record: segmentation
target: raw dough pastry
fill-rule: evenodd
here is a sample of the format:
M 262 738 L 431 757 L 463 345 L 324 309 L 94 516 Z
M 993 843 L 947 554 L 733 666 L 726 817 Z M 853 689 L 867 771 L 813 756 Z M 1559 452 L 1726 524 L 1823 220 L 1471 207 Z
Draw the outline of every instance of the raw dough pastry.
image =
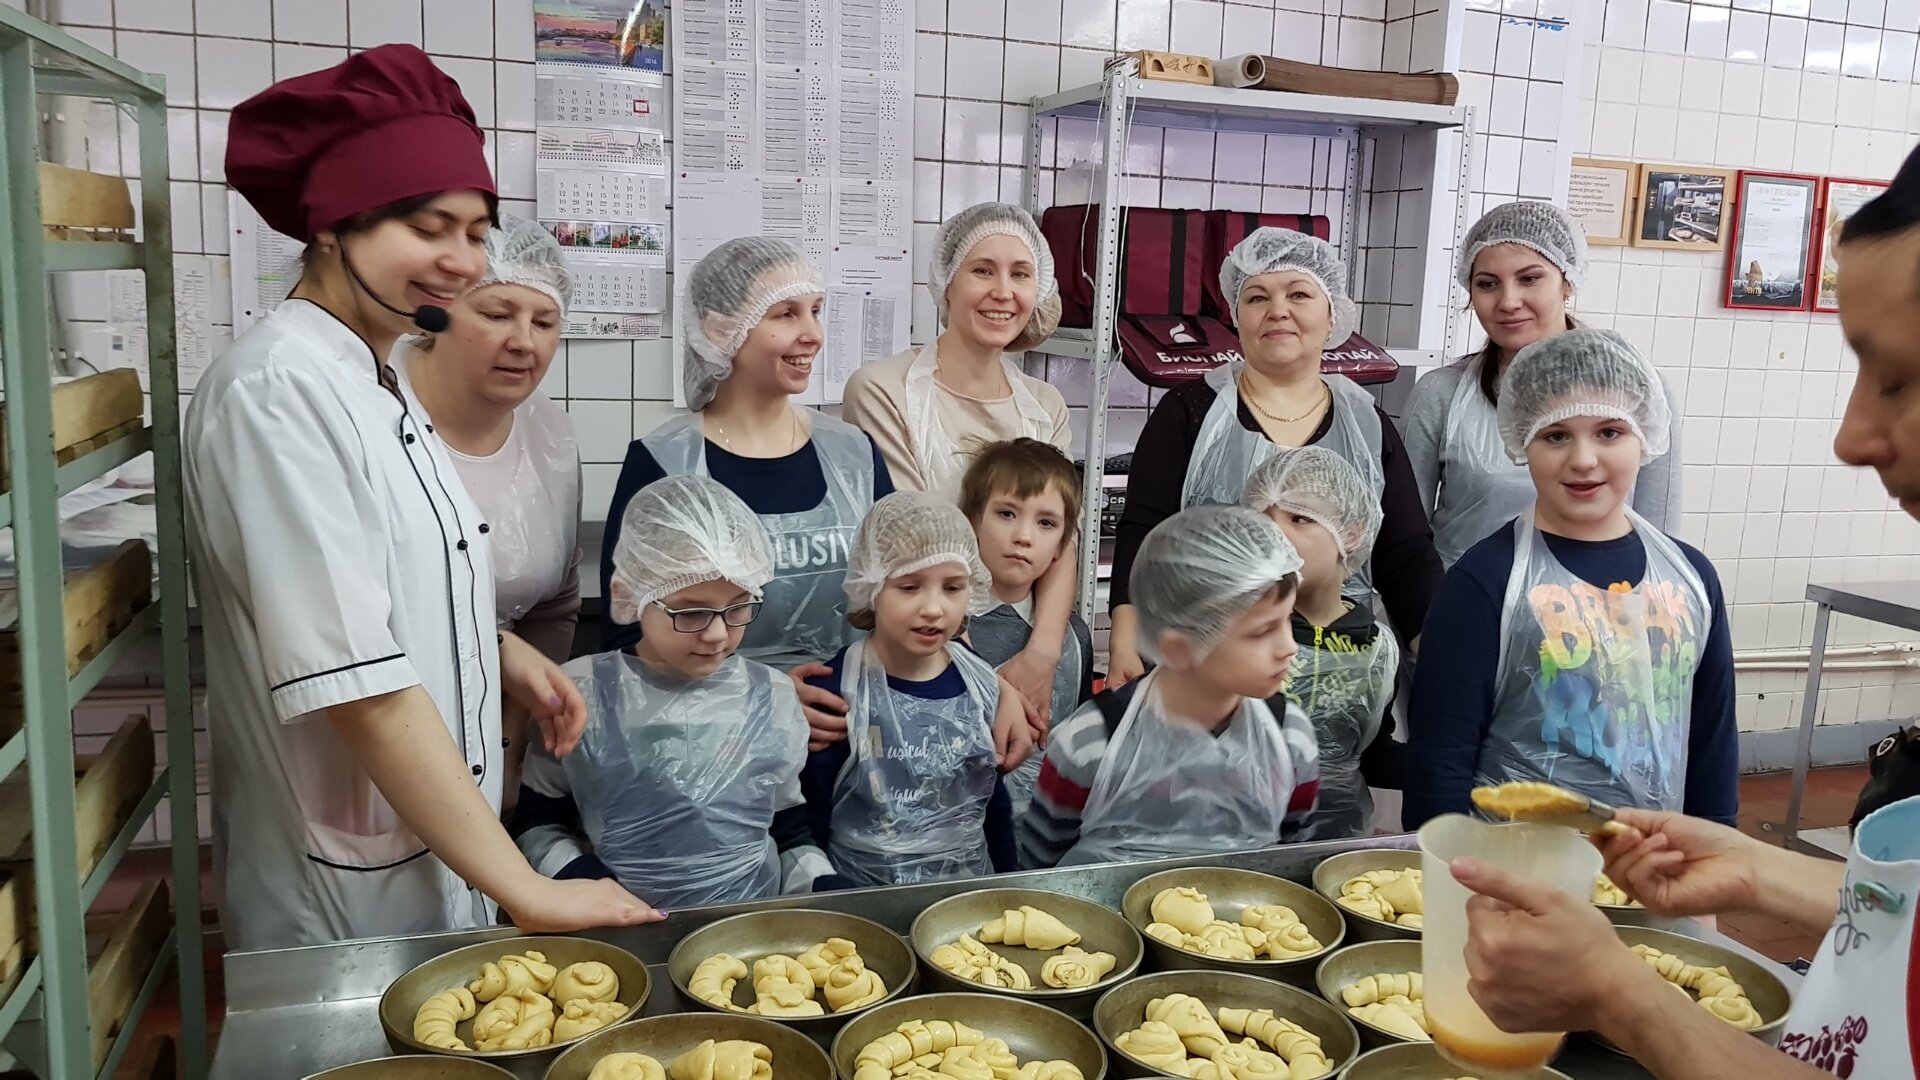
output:
M 1414 928 L 1423 926 L 1422 871 L 1419 867 L 1400 870 L 1385 869 L 1367 872 L 1343 883 L 1337 903 L 1363 916 Z
M 1600 874 L 1596 878 L 1592 894 L 1592 902 L 1598 905 L 1615 906 L 1641 906 L 1629 896 L 1605 874 Z
M 742 1040 L 716 1041 L 709 1039 L 674 1060 L 667 1068 L 672 1080 L 772 1080 L 772 1051 L 764 1044 Z
M 1644 944 L 1632 946 L 1632 951 L 1643 958 L 1662 978 L 1686 991 L 1711 1013 L 1743 1030 L 1755 1030 L 1767 1022 L 1757 1013 L 1743 988 L 1724 966 L 1709 968 L 1692 965 L 1680 958 Z
M 1240 1043 L 1227 1045 L 1210 1057 L 1210 1061 L 1218 1071 L 1221 1080 L 1287 1080 L 1291 1076 L 1289 1065 L 1278 1055 L 1260 1046 L 1251 1039 Z
M 1765 1022 L 1759 1015 L 1748 998 L 1744 996 L 1704 997 L 1698 1002 L 1715 1016 L 1743 1030 L 1752 1030 L 1763 1026 Z
M 995 988 L 1024 990 L 1032 988 L 1030 975 L 1023 968 L 1008 961 L 968 935 L 963 935 L 955 941 L 935 948 L 929 958 L 934 965 L 958 978 Z
M 832 938 L 813 946 L 799 954 L 798 961 L 808 972 L 817 986 L 826 984 L 828 971 L 834 966 L 857 955 L 857 945 L 850 940 L 841 938 Z
M 633 1052 L 623 1052 L 605 1056 L 598 1061 L 589 1075 L 587 1080 L 666 1080 L 665 1070 L 657 1060 L 649 1056 Z
M 504 956 L 496 963 L 490 962 L 483 965 L 481 977 L 469 984 L 469 988 L 478 1002 L 489 1002 L 503 995 L 523 989 L 546 995 L 551 989 L 557 974 L 555 967 L 546 963 L 544 954 L 530 950 L 524 953 Z
M 475 997 L 467 987 L 456 987 L 430 996 L 417 1010 L 413 1026 L 413 1037 L 425 1045 L 439 1049 L 466 1052 L 471 1049 L 455 1035 L 456 1024 L 473 1017 L 476 1009 Z
M 476 1049 L 484 1051 L 522 1050 L 551 1044 L 556 1016 L 552 1002 L 541 994 L 530 989 L 522 988 L 501 995 L 480 1008 L 472 1024 Z
M 1348 1009 L 1350 1013 L 1357 1018 L 1409 1041 L 1430 1041 L 1430 1036 L 1425 1027 L 1408 1009 L 1400 1005 L 1386 1002 L 1373 1002 L 1362 1006 Z
M 1205 946 L 1197 950 L 1207 955 L 1238 960 L 1255 960 L 1265 945 L 1265 935 L 1256 929 L 1217 920 L 1202 928 L 1197 937 Z
M 1211 1058 L 1223 1047 L 1229 1044 L 1226 1034 L 1201 999 L 1185 994 L 1173 994 L 1166 997 L 1151 999 L 1144 1010 L 1146 1020 L 1164 1023 L 1175 1031 L 1190 1054 L 1203 1058 Z
M 1197 934 L 1216 917 L 1205 893 L 1189 887 L 1175 887 L 1162 890 L 1154 898 L 1150 906 L 1151 917 L 1155 923 L 1166 923 L 1186 934 Z
M 753 967 L 753 982 L 758 993 L 763 984 L 771 982 L 781 982 L 790 983 L 803 989 L 805 996 L 811 997 L 815 988 L 814 980 L 806 968 L 793 957 L 781 954 L 770 954 L 755 961 Z
M 1223 1008 L 1218 1011 L 1222 1027 L 1229 1032 L 1251 1036 L 1266 1043 L 1287 1063 L 1287 1080 L 1307 1080 L 1332 1072 L 1332 1067 L 1319 1038 L 1293 1021 L 1277 1016 L 1269 1009 L 1253 1010 Z
M 628 1007 L 616 1001 L 591 1001 L 577 998 L 566 1003 L 561 1014 L 553 1023 L 553 1041 L 560 1042 L 579 1037 L 611 1024 L 625 1015 Z
M 1046 985 L 1057 988 L 1074 989 L 1089 987 L 1106 977 L 1118 963 L 1114 954 L 1098 951 L 1089 953 L 1071 945 L 1060 953 L 1048 958 L 1042 966 L 1042 980 Z
M 1175 1029 L 1162 1021 L 1148 1020 L 1138 1028 L 1123 1033 L 1115 1038 L 1115 1045 L 1138 1060 L 1162 1071 L 1186 1073 L 1182 1067 L 1186 1064 L 1187 1053 L 1183 1040 Z
M 795 1017 L 823 1015 L 825 1010 L 813 997 L 815 988 L 811 975 L 794 957 L 773 953 L 756 961 L 753 968 L 756 1003 L 747 1011 L 768 1017 Z
M 1160 922 L 1153 922 L 1144 930 L 1148 936 L 1178 948 L 1186 948 L 1186 942 L 1189 936 L 1178 928 L 1168 923 Z
M 879 1000 L 887 994 L 888 989 L 879 974 L 866 967 L 858 954 L 850 954 L 826 970 L 823 978 L 817 981 L 830 1009 L 837 1013 L 859 1008 Z
M 575 1001 L 604 1002 L 613 1000 L 618 996 L 619 980 L 611 967 L 598 960 L 573 963 L 560 970 L 552 981 L 551 998 L 561 1006 Z
M 1000 1080 L 1017 1072 L 1018 1062 L 1003 1040 L 987 1039 L 977 1044 L 951 1047 L 939 1055 L 939 1063 L 933 1071 L 952 1080 Z
M 1004 911 L 1002 918 L 990 921 L 982 928 L 979 940 L 988 943 L 998 943 L 1048 951 L 1080 943 L 1081 935 L 1067 926 L 1052 914 L 1024 904 L 1019 909 Z
M 688 984 L 689 993 L 697 999 L 720 1008 L 741 1011 L 733 1003 L 732 997 L 735 984 L 749 973 L 744 962 L 726 953 L 720 953 L 706 959 L 696 966 Z
M 982 1032 L 956 1022 L 915 1020 L 901 1024 L 896 1030 L 865 1045 L 856 1056 L 855 1080 L 890 1080 L 897 1070 L 910 1066 L 925 1055 L 942 1055 L 951 1047 L 975 1045 L 985 1040 Z
M 1368 1005 L 1396 995 L 1418 1000 L 1423 999 L 1423 977 L 1419 971 L 1400 973 L 1384 973 L 1365 977 L 1342 989 L 1341 994 L 1346 1004 L 1351 1007 Z

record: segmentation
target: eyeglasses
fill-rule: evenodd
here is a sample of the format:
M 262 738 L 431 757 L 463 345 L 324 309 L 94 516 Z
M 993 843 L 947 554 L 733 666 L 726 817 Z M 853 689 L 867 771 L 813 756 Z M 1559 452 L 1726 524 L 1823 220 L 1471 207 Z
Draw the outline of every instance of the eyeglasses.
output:
M 723 609 L 705 608 L 672 609 L 656 599 L 652 605 L 671 617 L 672 628 L 677 632 L 692 634 L 702 633 L 708 629 L 715 617 L 720 617 L 727 627 L 742 627 L 754 622 L 763 603 L 757 600 L 743 602 Z

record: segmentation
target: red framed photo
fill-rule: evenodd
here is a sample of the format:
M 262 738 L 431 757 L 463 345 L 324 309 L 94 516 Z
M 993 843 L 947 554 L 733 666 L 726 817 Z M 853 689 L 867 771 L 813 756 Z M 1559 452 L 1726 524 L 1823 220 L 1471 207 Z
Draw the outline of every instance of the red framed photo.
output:
M 1818 176 L 1743 170 L 1738 174 L 1728 249 L 1725 307 L 1746 310 L 1800 311 L 1809 308 L 1808 288 L 1820 183 Z
M 1808 287 L 1814 312 L 1838 312 L 1836 289 L 1838 262 L 1835 252 L 1844 224 L 1860 207 L 1887 189 L 1887 181 L 1826 177 L 1821 182 L 1818 220 L 1821 226 L 1814 247 L 1814 261 Z

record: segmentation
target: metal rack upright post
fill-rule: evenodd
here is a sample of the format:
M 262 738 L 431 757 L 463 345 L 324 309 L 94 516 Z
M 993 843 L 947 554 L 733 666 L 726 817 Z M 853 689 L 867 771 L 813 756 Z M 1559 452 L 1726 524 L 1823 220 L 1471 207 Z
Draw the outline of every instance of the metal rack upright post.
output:
M 166 99 L 163 77 L 144 72 L 12 8 L 0 4 L 0 128 L 6 151 L 0 188 L 0 362 L 5 380 L 10 493 L 0 496 L 0 526 L 12 525 L 17 570 L 23 731 L 0 746 L 0 779 L 24 765 L 31 790 L 37 952 L 0 1008 L 0 1038 L 23 1060 L 39 1055 L 46 1078 L 112 1077 L 170 967 L 178 974 L 182 1076 L 202 1078 L 208 1063 L 202 941 L 193 711 L 189 681 L 187 583 L 179 429 Z M 52 423 L 52 329 L 45 297 L 48 272 L 138 270 L 144 274 L 152 423 L 63 465 L 56 465 Z M 149 450 L 154 454 L 160 602 L 149 606 L 71 678 L 66 660 L 59 498 Z M 161 632 L 167 718 L 166 764 L 84 881 L 78 869 L 72 709 L 138 641 Z M 134 119 L 138 129 L 141 242 L 45 239 L 41 216 L 39 121 L 42 95 L 109 100 Z M 174 924 L 124 1017 L 91 1016 L 85 913 L 164 795 L 170 800 Z M 101 1065 L 95 1067 L 94 1024 L 117 1025 Z M 27 1026 L 37 1026 L 42 1038 L 24 1046 Z

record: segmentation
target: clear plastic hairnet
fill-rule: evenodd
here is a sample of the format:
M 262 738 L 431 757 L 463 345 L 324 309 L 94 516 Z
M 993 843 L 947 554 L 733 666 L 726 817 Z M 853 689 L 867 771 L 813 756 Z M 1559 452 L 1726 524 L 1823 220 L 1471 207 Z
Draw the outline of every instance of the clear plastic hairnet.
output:
M 979 556 L 976 537 L 970 522 L 954 503 L 924 492 L 904 491 L 891 494 L 875 503 L 858 528 L 848 560 L 844 584 L 849 612 L 870 611 L 888 578 L 911 574 L 945 562 L 966 566 L 971 581 L 968 614 L 979 615 L 995 606 L 991 596 L 991 579 Z
M 1355 568 L 1366 564 L 1383 518 L 1380 501 L 1370 485 L 1340 454 L 1320 446 L 1280 449 L 1251 474 L 1241 504 L 1262 513 L 1275 508 L 1312 519 L 1332 534 L 1346 567 Z
M 645 604 L 683 589 L 722 578 L 757 596 L 775 572 L 771 545 L 758 516 L 733 492 L 708 476 L 682 475 L 660 479 L 641 489 L 626 506 L 613 559 L 609 613 L 615 623 L 636 623 Z
M 1475 260 L 1485 248 L 1502 244 L 1518 244 L 1534 250 L 1554 264 L 1576 289 L 1585 278 L 1588 265 L 1588 250 L 1583 227 L 1563 208 L 1545 201 L 1524 200 L 1505 203 L 1486 212 L 1470 229 L 1463 242 L 1457 268 L 1458 281 L 1464 286 L 1470 285 Z
M 682 378 L 688 408 L 698 410 L 709 404 L 720 383 L 732 373 L 734 360 L 748 336 L 774 305 L 793 297 L 825 292 L 824 279 L 793 244 L 777 239 L 757 236 L 732 239 L 713 249 L 692 268 L 678 331 L 685 341 Z
M 943 325 L 948 319 L 947 288 L 973 248 L 989 237 L 1002 235 L 1014 237 L 1026 245 L 1034 263 L 1037 288 L 1035 305 L 1027 326 L 1007 348 L 1015 352 L 1034 348 L 1057 331 L 1062 310 L 1053 256 L 1032 216 L 1025 210 L 1009 203 L 982 203 L 960 211 L 942 223 L 936 233 L 930 261 L 928 287 Z
M 563 249 L 545 227 L 534 221 L 502 213 L 499 225 L 489 230 L 484 243 L 489 266 L 474 288 L 500 284 L 510 284 L 528 287 L 553 299 L 563 315 L 569 310 L 573 289 L 573 277 L 565 262 Z
M 1642 440 L 1642 465 L 1668 452 L 1672 413 L 1663 383 L 1654 368 L 1619 332 L 1595 328 L 1577 328 L 1522 348 L 1501 378 L 1497 416 L 1503 444 L 1511 460 L 1525 464 L 1527 447 L 1543 428 L 1576 416 L 1613 418 L 1628 423 Z
M 1233 622 L 1283 579 L 1298 572 L 1303 562 L 1277 524 L 1263 514 L 1238 506 L 1205 505 L 1183 511 L 1157 525 L 1141 544 L 1130 575 L 1131 600 L 1136 610 L 1140 654 L 1158 663 L 1166 660 L 1159 650 L 1159 634 L 1170 629 L 1181 633 L 1192 643 L 1197 658 L 1203 658 Z
M 1236 306 L 1242 290 L 1249 279 L 1259 275 L 1284 271 L 1296 271 L 1307 274 L 1317 282 L 1329 300 L 1332 314 L 1332 326 L 1325 348 L 1334 350 L 1359 329 L 1359 313 L 1347 290 L 1346 266 L 1337 249 L 1326 242 L 1307 234 L 1274 227 L 1262 227 L 1249 234 L 1229 252 L 1220 270 L 1220 282 L 1224 296 L 1232 298 Z

